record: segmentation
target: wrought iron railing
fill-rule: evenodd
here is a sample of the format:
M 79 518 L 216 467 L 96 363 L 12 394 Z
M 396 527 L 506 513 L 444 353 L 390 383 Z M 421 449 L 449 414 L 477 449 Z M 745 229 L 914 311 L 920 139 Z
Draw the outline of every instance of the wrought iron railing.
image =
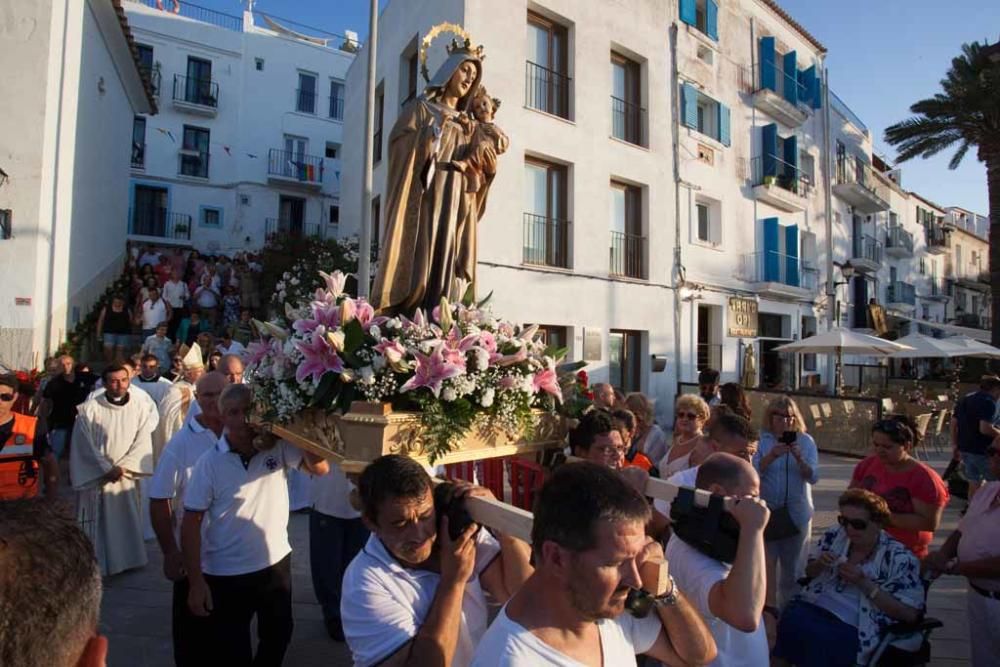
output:
M 530 61 L 526 61 L 525 72 L 525 104 L 530 108 L 535 109 L 564 118 L 569 118 L 569 106 L 571 78 L 560 72 L 542 66 Z
M 265 218 L 265 236 L 270 239 L 281 236 L 293 238 L 324 238 L 326 225 L 314 222 L 296 221 L 278 218 Z
M 523 261 L 527 264 L 531 264 L 564 268 L 569 268 L 568 237 L 569 221 L 527 213 L 523 213 Z
M 640 279 L 646 279 L 645 254 L 646 239 L 644 236 L 612 231 L 611 236 L 610 259 L 610 275 Z
M 216 11 L 185 1 L 179 2 L 175 5 L 169 0 L 159 0 L 159 4 L 163 4 L 162 10 L 173 12 L 173 6 L 177 7 L 176 13 L 183 17 L 224 28 L 236 32 L 243 32 L 243 21 L 241 17 Z M 157 8 L 158 0 L 128 0 L 153 8 Z
M 329 96 L 329 118 L 336 120 L 343 120 L 345 101 L 343 96 Z
M 769 156 L 766 160 L 759 155 L 751 160 L 751 185 L 756 186 L 777 186 L 794 194 L 804 197 L 809 195 L 814 185 L 798 166 L 787 162 L 775 156 Z
M 322 184 L 324 173 L 324 160 L 320 157 L 276 149 L 270 149 L 268 159 L 268 174 L 285 178 L 292 179 L 309 184 Z
M 900 226 L 896 225 L 890 225 L 887 232 L 885 248 L 900 248 L 912 254 L 914 250 L 914 242 L 913 235 Z
M 177 240 L 191 240 L 192 217 L 187 214 L 175 213 L 159 207 L 129 208 L 129 234 Z
M 646 110 L 640 106 L 611 95 L 612 127 L 612 135 L 618 139 L 641 146 L 646 146 Z
M 317 93 L 313 91 L 298 88 L 296 91 L 296 111 L 301 113 L 316 114 Z
M 881 264 L 883 248 L 881 243 L 875 238 L 869 235 L 862 235 L 853 237 L 852 246 L 852 258 L 861 259 L 870 261 Z
M 950 248 L 950 236 L 940 224 L 936 223 L 925 224 L 925 242 L 928 247 Z
M 209 172 L 210 155 L 207 151 L 203 152 L 192 151 L 185 149 L 179 154 L 179 166 L 178 173 L 181 175 L 200 178 L 208 178 Z
M 849 155 L 841 155 L 837 157 L 835 173 L 835 185 L 852 184 L 858 184 L 883 200 L 888 202 L 890 197 L 888 187 L 878 179 L 873 168 L 868 164 Z
M 200 106 L 214 108 L 218 107 L 219 86 L 217 82 L 208 79 L 191 77 L 175 74 L 173 85 L 173 100 Z
M 887 303 L 900 303 L 910 305 L 916 305 L 916 291 L 913 285 L 898 280 L 888 283 L 886 291 L 886 299 Z
M 133 141 L 131 149 L 131 164 L 132 168 L 140 169 L 144 168 L 145 142 L 141 142 Z
M 772 282 L 812 290 L 818 289 L 818 269 L 805 263 L 798 257 L 775 251 L 759 251 L 742 255 L 741 275 L 747 282 Z

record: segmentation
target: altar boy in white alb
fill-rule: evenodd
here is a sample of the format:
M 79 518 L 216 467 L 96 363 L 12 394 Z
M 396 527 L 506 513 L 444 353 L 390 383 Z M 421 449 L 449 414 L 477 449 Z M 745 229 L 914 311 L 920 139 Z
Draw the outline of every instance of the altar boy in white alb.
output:
M 74 428 L 70 458 L 70 473 L 72 485 L 78 492 L 78 517 L 84 531 L 93 542 L 102 573 L 106 576 L 147 564 L 147 559 L 143 536 L 142 513 L 137 480 L 152 473 L 152 434 L 158 423 L 157 411 L 149 395 L 140 391 L 130 391 L 130 371 L 122 365 L 113 364 L 106 367 L 102 375 L 105 392 L 79 406 Z

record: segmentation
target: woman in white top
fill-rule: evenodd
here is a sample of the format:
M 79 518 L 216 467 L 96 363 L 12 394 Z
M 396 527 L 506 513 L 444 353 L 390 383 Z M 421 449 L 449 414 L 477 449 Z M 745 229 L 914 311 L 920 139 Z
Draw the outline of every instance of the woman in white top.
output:
M 627 395 L 625 401 L 625 407 L 634 414 L 637 421 L 636 430 L 633 436 L 633 444 L 657 467 L 667 452 L 667 437 L 663 430 L 654 422 L 654 415 L 653 404 L 647 396 L 639 392 L 634 392 Z
M 691 467 L 696 463 L 691 461 L 691 456 L 696 447 L 701 441 L 703 434 L 703 430 L 710 416 L 710 409 L 708 405 L 700 396 L 692 394 L 683 394 L 678 397 L 675 404 L 673 436 L 667 456 L 661 460 L 659 466 L 661 474 L 661 478 L 666 479 L 675 473 Z

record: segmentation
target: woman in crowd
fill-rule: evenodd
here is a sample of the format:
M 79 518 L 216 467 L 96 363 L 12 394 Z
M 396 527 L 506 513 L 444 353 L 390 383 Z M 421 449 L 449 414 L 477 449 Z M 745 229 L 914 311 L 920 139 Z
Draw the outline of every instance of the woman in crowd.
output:
M 667 448 L 667 437 L 663 430 L 655 423 L 653 403 L 647 396 L 639 392 L 632 392 L 625 397 L 625 407 L 635 415 L 636 421 L 636 427 L 632 444 L 650 460 L 654 466 L 658 466 L 660 461 L 666 456 Z
M 107 364 L 116 359 L 124 359 L 127 352 L 131 348 L 132 328 L 132 317 L 126 306 L 126 301 L 123 295 L 115 294 L 112 299 L 110 304 L 103 307 L 99 315 L 96 327 L 96 331 L 98 338 L 102 339 L 104 359 Z
M 191 346 L 197 339 L 198 335 L 209 330 L 211 325 L 202 319 L 198 310 L 192 310 L 188 317 L 181 320 L 177 330 L 176 339 L 177 346 L 184 345 Z
M 933 469 L 912 457 L 910 453 L 917 443 L 918 436 L 912 423 L 904 415 L 878 421 L 873 428 L 872 443 L 874 454 L 857 463 L 852 476 L 850 488 L 863 488 L 879 495 L 887 501 L 891 514 L 886 528 L 887 532 L 908 547 L 920 559 L 925 557 L 934 532 L 939 526 L 944 507 L 949 499 L 947 488 L 941 478 Z
M 816 443 L 806 432 L 806 427 L 797 404 L 789 396 L 779 396 L 768 404 L 763 414 L 759 444 L 753 463 L 760 475 L 760 496 L 768 505 L 771 511 L 770 523 L 765 533 L 765 547 L 767 567 L 767 610 L 777 618 L 775 607 L 783 607 L 798 590 L 797 578 L 801 576 L 805 546 L 810 538 L 814 508 L 811 488 L 818 480 L 818 451 Z
M 890 510 L 884 499 L 863 489 L 850 489 L 840 496 L 838 523 L 827 531 L 817 543 L 806 567 L 809 583 L 782 613 L 773 654 L 778 665 L 791 664 L 801 667 L 811 667 L 865 664 L 878 643 L 880 632 L 894 621 L 915 622 L 924 608 L 924 590 L 920 577 L 920 563 L 907 548 L 882 530 L 890 518 Z
M 700 461 L 692 460 L 692 454 L 703 436 L 703 430 L 710 416 L 709 406 L 701 397 L 693 394 L 683 394 L 677 397 L 675 405 L 673 434 L 667 455 L 659 463 L 660 476 L 666 479 L 675 473 L 697 465 Z
M 634 436 L 637 425 L 637 419 L 631 411 L 623 408 L 616 408 L 611 411 L 612 422 L 615 428 L 620 434 L 625 447 L 623 467 L 638 467 L 648 472 L 658 473 L 649 458 L 639 450 Z
M 752 417 L 752 411 L 746 393 L 741 385 L 732 382 L 721 385 L 719 390 L 720 400 L 720 404 L 728 407 L 735 414 L 749 421 Z

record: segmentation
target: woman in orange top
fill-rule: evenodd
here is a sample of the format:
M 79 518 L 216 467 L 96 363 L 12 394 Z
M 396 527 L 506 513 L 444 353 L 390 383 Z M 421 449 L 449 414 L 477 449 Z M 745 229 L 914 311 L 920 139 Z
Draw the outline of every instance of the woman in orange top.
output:
M 633 437 L 636 431 L 637 421 L 634 414 L 629 410 L 618 408 L 611 411 L 613 426 L 618 430 L 627 449 L 624 456 L 623 467 L 639 467 L 652 476 L 658 476 L 658 471 L 649 458 L 639 450 L 637 442 L 633 442 Z

